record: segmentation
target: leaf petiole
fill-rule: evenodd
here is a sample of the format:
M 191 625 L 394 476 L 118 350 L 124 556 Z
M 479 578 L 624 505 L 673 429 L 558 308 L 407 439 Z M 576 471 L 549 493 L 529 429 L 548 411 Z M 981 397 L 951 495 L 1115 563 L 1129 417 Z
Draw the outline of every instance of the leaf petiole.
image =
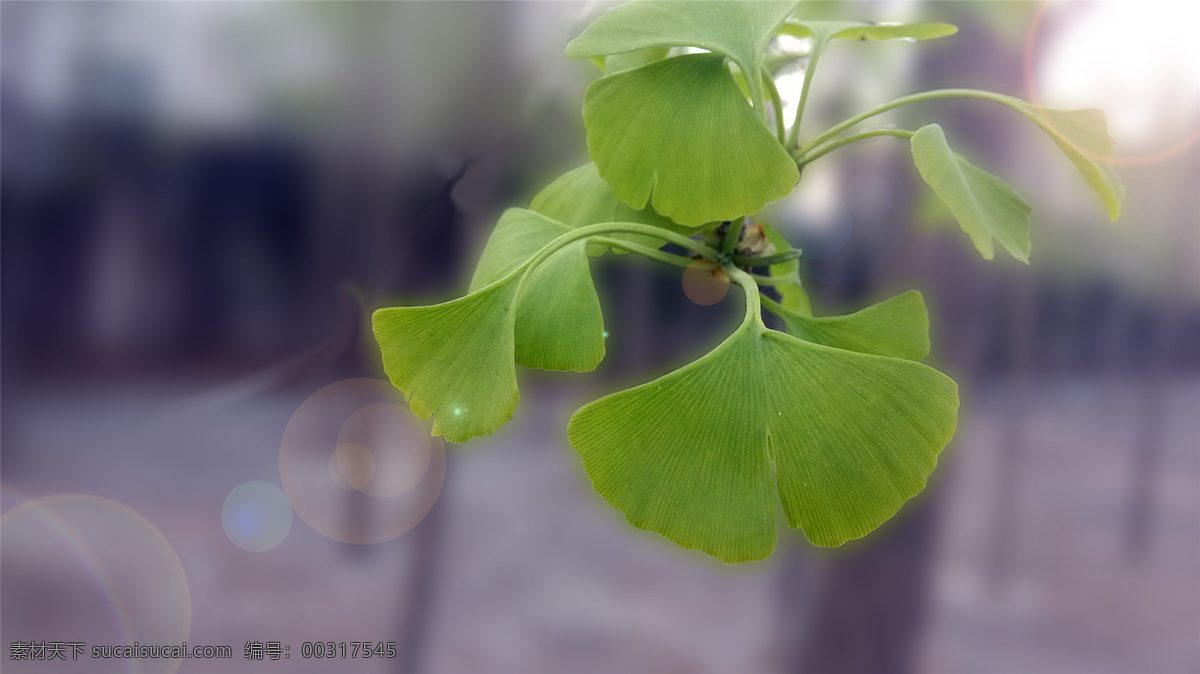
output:
M 687 267 L 694 263 L 695 259 L 666 252 L 619 239 L 604 237 L 595 237 L 590 240 L 605 245 L 619 248 L 662 263 L 683 267 Z
M 1020 112 L 1048 132 L 1053 134 L 1053 130 L 1029 108 L 1029 104 L 1019 98 L 982 90 L 968 89 L 940 89 L 904 96 L 882 104 L 839 123 L 800 148 L 801 153 L 805 154 L 822 143 L 865 120 L 896 108 L 910 104 L 933 100 L 960 98 L 970 98 L 988 100 L 1006 105 Z
M 759 327 L 765 330 L 766 326 L 762 319 L 761 313 L 760 294 L 754 277 L 731 264 L 725 267 L 731 279 L 743 289 L 746 299 L 746 313 L 743 326 L 752 320 L 756 321 Z
M 784 110 L 782 100 L 780 94 L 772 76 L 765 65 L 762 68 L 762 78 L 766 84 L 766 87 L 771 99 L 774 111 L 776 130 L 776 135 L 780 143 L 786 146 L 786 131 L 784 117 Z
M 826 47 L 826 40 L 814 36 L 810 48 L 808 61 L 805 68 L 803 82 L 794 122 L 787 140 L 785 147 L 797 147 L 800 127 L 812 80 L 819 59 Z
M 782 252 L 766 256 L 753 257 L 737 256 L 733 256 L 733 262 L 737 265 L 745 267 L 761 267 L 779 264 L 793 260 L 801 257 L 801 250 L 797 249 L 790 249 Z
M 856 142 L 874 137 L 889 136 L 900 138 L 909 139 L 913 136 L 914 132 L 901 129 L 876 129 L 859 133 L 833 141 L 819 148 L 815 148 L 809 153 L 803 155 L 797 161 L 798 166 L 802 167 L 831 152 L 843 146 Z
M 797 284 L 797 278 L 796 274 L 786 274 L 782 275 L 766 276 L 755 274 L 748 274 L 755 282 L 758 285 L 774 286 L 779 285 L 793 285 Z

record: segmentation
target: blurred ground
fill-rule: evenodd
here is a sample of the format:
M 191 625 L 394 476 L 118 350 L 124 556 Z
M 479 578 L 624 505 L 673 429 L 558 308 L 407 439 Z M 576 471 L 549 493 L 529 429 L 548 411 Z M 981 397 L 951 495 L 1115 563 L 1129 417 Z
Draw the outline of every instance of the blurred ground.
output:
M 1130 557 L 1119 525 L 1128 506 L 1130 445 L 1139 432 L 1140 383 L 1112 378 L 985 386 L 976 391 L 959 437 L 947 453 L 941 539 L 935 557 L 929 623 L 921 642 L 920 672 L 1189 672 L 1200 657 L 1198 595 L 1200 591 L 1200 502 L 1194 488 L 1200 469 L 1194 442 L 1200 433 L 1200 385 L 1168 380 L 1165 444 L 1155 476 L 1151 539 L 1143 554 Z M 781 671 L 781 656 L 796 635 L 783 633 L 776 603 L 782 563 L 799 563 L 815 576 L 829 554 L 803 550 L 796 534 L 785 536 L 771 561 L 734 568 L 673 548 L 653 534 L 635 532 L 589 488 L 575 454 L 563 443 L 565 421 L 585 391 L 567 384 L 544 384 L 527 395 L 522 407 L 557 423 L 531 424 L 528 410 L 497 441 L 453 450 L 438 512 L 445 534 L 438 539 L 422 669 L 441 672 L 661 672 Z M 164 422 L 160 414 L 188 392 L 176 386 L 166 391 L 140 385 L 106 393 L 37 389 L 7 403 L 7 440 L 35 459 L 5 470 L 7 486 L 30 496 L 77 490 L 113 498 L 145 514 L 173 544 L 187 572 L 195 610 L 190 643 L 233 644 L 234 661 L 186 662 L 180 671 L 248 671 L 238 652 L 245 640 L 282 639 L 295 650 L 304 640 L 395 640 L 402 622 L 416 531 L 388 544 L 352 547 L 323 538 L 298 519 L 283 546 L 253 555 L 232 545 L 219 527 L 218 505 L 231 486 L 229 464 L 242 476 L 272 480 L 280 431 L 305 391 L 277 392 Z M 1010 569 L 996 569 L 993 510 L 998 507 L 998 456 L 1009 450 L 1014 422 L 1027 442 L 1016 491 Z M 256 665 L 254 671 L 329 671 L 327 662 L 292 660 L 284 666 Z M 393 671 L 394 663 L 338 661 L 339 671 Z M 105 476 L 140 475 L 137 489 Z M 62 425 L 63 416 L 88 424 Z

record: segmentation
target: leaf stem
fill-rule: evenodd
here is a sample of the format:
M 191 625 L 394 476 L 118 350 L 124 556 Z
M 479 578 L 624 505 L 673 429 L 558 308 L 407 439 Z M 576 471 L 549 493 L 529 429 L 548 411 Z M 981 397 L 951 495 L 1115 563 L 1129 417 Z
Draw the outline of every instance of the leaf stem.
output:
M 915 132 L 899 129 L 877 129 L 862 132 L 833 141 L 804 155 L 796 162 L 802 167 L 831 152 L 843 146 L 856 142 L 874 137 L 889 136 L 908 139 L 913 136 Z
M 784 285 L 793 285 L 797 283 L 797 277 L 795 273 L 790 274 L 767 276 L 755 274 L 748 274 L 754 280 L 757 285 L 765 285 L 769 286 Z
M 725 268 L 731 279 L 743 289 L 746 299 L 746 314 L 745 321 L 755 320 L 759 326 L 765 328 L 761 314 L 760 293 L 754 280 L 749 274 L 729 263 Z
M 771 255 L 755 257 L 733 256 L 733 262 L 739 266 L 758 267 L 770 266 L 793 260 L 801 257 L 801 251 L 798 249 L 789 249 L 789 250 Z
M 681 267 L 687 267 L 694 263 L 695 259 L 662 251 L 619 239 L 604 237 L 595 237 L 590 240 L 598 243 L 618 248 L 641 255 L 649 259 Z
M 764 294 L 760 293 L 760 300 L 762 307 L 779 317 L 783 318 L 790 311 L 783 306 Z
M 786 145 L 786 132 L 782 100 L 777 87 L 772 76 L 764 64 L 762 68 L 763 79 L 767 86 L 766 87 L 771 99 L 774 111 L 776 130 L 776 135 L 780 143 Z
M 723 239 L 722 244 L 722 253 L 724 257 L 731 258 L 736 250 L 736 247 L 745 224 L 745 218 L 736 218 L 730 222 Z
M 613 222 L 589 225 L 567 232 L 548 243 L 522 266 L 531 270 L 560 249 L 578 240 L 594 236 L 612 233 L 628 233 L 652 236 L 694 251 L 710 259 L 718 259 L 722 256 L 718 251 L 707 245 L 671 231 L 649 225 L 620 222 Z M 522 268 L 518 267 L 514 272 Z
M 800 127 L 812 80 L 820 57 L 826 46 L 825 41 L 814 36 L 810 47 L 808 61 L 805 68 L 800 98 L 791 130 L 784 147 L 797 147 Z
M 987 91 L 971 89 L 940 89 L 904 96 L 882 104 L 839 123 L 800 148 L 801 152 L 805 153 L 849 128 L 865 120 L 904 105 L 932 100 L 959 98 L 970 98 L 988 100 L 1009 106 L 1028 117 L 1044 129 L 1049 130 L 1045 122 L 1031 110 L 1026 102 L 1018 98 Z

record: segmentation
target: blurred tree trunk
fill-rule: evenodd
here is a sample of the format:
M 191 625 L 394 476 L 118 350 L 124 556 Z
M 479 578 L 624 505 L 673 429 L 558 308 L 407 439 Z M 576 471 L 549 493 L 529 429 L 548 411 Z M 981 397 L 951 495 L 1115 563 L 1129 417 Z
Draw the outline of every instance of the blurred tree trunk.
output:
M 831 560 L 824 572 L 805 643 L 789 659 L 787 670 L 793 672 L 832 674 L 903 674 L 914 671 L 928 600 L 929 573 L 936 527 L 936 513 L 940 490 L 931 487 L 918 501 L 909 504 L 891 524 L 872 534 L 872 540 L 863 547 Z

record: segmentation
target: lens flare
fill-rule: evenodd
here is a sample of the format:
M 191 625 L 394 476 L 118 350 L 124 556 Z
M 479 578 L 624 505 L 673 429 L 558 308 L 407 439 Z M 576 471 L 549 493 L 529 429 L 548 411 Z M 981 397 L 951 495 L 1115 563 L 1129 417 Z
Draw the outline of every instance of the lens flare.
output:
M 412 529 L 429 512 L 440 493 L 445 471 L 444 443 L 438 438 L 431 438 L 428 430 L 415 416 L 397 390 L 387 381 L 368 378 L 340 380 L 319 390 L 303 402 L 286 425 L 280 448 L 280 473 L 284 492 L 299 517 L 324 536 L 346 543 L 367 544 L 389 541 Z
M 730 281 L 728 274 L 719 263 L 709 260 L 697 260 L 686 267 L 683 273 L 682 280 L 683 289 L 686 296 L 695 303 L 702 306 L 709 306 L 717 303 L 725 297 L 728 292 Z
M 1191 33 L 1200 17 L 1200 5 L 1191 3 L 1133 2 L 1128 0 L 1097 3 L 1056 3 L 1048 13 L 1049 3 L 1041 3 L 1034 12 L 1026 39 L 1024 58 L 1025 82 L 1031 102 L 1058 107 L 1095 107 L 1104 110 L 1117 145 L 1118 157 L 1092 156 L 1096 160 L 1122 165 L 1142 165 L 1161 161 L 1179 154 L 1200 141 L 1200 45 Z
M 5 599 L 5 609 L 0 617 L 0 628 L 7 642 L 21 641 L 117 644 L 180 644 L 189 638 L 191 623 L 191 597 L 185 572 L 172 546 L 155 526 L 135 511 L 114 501 L 85 494 L 63 494 L 33 499 L 5 513 L 0 520 L 0 591 Z M 108 671 L 175 672 L 182 661 L 177 660 L 89 661 L 89 671 Z
M 222 525 L 226 534 L 233 543 L 242 549 L 253 552 L 261 552 L 273 549 L 283 542 L 290 530 L 292 522 L 292 508 L 285 494 L 275 485 L 261 481 L 251 481 L 242 484 L 233 489 L 224 501 L 221 513 Z

